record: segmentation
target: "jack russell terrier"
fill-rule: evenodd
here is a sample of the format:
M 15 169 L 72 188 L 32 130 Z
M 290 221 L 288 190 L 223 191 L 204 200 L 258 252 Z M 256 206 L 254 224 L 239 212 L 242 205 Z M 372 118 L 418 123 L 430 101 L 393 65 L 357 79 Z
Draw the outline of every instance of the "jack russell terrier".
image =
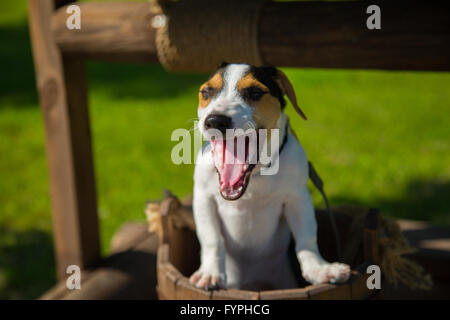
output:
M 197 287 L 205 289 L 226 288 L 255 290 L 296 288 L 298 282 L 288 259 L 288 249 L 292 234 L 296 244 L 294 249 L 302 271 L 303 278 L 313 284 L 346 282 L 350 275 L 350 268 L 347 264 L 326 262 L 319 253 L 317 242 L 317 226 L 313 204 L 307 187 L 308 175 L 308 161 L 304 150 L 289 127 L 288 118 L 284 112 L 285 94 L 297 112 L 306 120 L 305 116 L 298 106 L 293 88 L 284 73 L 271 66 L 257 67 L 245 64 L 233 64 L 223 63 L 215 73 L 200 87 L 198 114 L 200 132 L 208 141 L 198 155 L 194 176 L 193 208 L 197 234 L 201 247 L 201 266 L 190 278 L 190 282 Z M 238 155 L 231 141 L 236 141 L 236 136 L 229 139 L 228 131 L 267 129 L 268 133 L 264 139 L 267 146 L 273 129 L 278 129 L 278 134 L 272 147 L 272 154 L 268 165 L 260 162 L 261 147 L 252 147 L 246 142 L 244 155 Z M 278 164 L 278 173 L 264 175 L 261 171 Z M 227 136 L 220 139 L 210 131 L 215 130 Z M 249 157 L 256 157 L 257 163 L 249 164 Z

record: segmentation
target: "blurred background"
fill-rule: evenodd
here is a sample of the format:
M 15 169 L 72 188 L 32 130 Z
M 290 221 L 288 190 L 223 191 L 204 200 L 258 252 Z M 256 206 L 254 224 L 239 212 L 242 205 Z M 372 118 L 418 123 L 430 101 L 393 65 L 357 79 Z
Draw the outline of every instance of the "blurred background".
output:
M 288 106 L 287 113 L 309 157 L 323 178 L 332 205 L 349 203 L 381 208 L 384 216 L 422 220 L 438 226 L 450 226 L 450 73 L 396 72 L 301 69 L 283 69 L 294 84 L 300 104 L 310 120 L 302 121 Z M 184 75 L 168 74 L 161 66 L 89 63 L 89 98 L 103 254 L 107 253 L 112 235 L 124 221 L 145 221 L 143 208 L 146 200 L 161 198 L 163 186 L 181 197 L 191 193 L 193 165 L 174 165 L 169 158 L 174 143 L 169 138 L 175 128 L 191 129 L 196 116 L 198 88 L 208 75 Z M 35 298 L 56 283 L 54 264 L 48 177 L 42 120 L 37 97 L 27 20 L 26 1 L 1 0 L 0 5 L 0 236 L 0 298 Z M 311 187 L 316 206 L 323 206 L 320 195 Z

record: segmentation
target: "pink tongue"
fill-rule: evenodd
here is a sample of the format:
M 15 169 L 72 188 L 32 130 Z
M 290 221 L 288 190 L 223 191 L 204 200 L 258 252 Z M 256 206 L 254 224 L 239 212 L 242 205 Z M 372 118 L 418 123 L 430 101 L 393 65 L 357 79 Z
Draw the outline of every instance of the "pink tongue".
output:
M 215 165 L 219 172 L 221 181 L 220 180 L 221 187 L 227 187 L 232 186 L 238 182 L 244 172 L 245 158 L 245 152 L 240 152 L 244 154 L 239 154 L 234 150 L 237 149 L 234 142 L 230 141 L 227 144 L 225 140 L 215 140 L 211 141 Z

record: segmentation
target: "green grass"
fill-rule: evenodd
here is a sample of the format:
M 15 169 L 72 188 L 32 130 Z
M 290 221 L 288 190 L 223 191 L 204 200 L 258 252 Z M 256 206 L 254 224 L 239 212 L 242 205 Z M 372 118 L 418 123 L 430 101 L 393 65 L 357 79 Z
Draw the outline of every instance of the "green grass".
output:
M 325 181 L 328 194 L 333 205 L 349 202 L 366 206 L 380 207 L 385 216 L 425 220 L 437 225 L 450 226 L 448 196 L 450 192 L 450 104 L 450 73 L 320 70 L 300 70 L 286 69 L 286 73 L 293 82 L 301 105 L 310 120 L 304 122 L 288 107 L 292 122 L 309 156 Z M 175 143 L 170 141 L 170 134 L 177 127 L 191 128 L 196 115 L 197 91 L 205 76 L 167 74 L 160 66 L 90 63 L 89 67 L 90 105 L 103 253 L 107 253 L 111 236 L 123 222 L 130 220 L 144 221 L 143 208 L 146 200 L 161 197 L 163 186 L 182 196 L 191 192 L 193 166 L 175 166 L 170 159 L 170 152 Z M 0 81 L 0 226 L 0 298 L 35 298 L 55 282 L 53 259 L 50 206 L 43 126 L 37 100 L 24 3 L 15 1 L 2 1 L 0 5 L 0 57 L 3 66 Z M 312 191 L 316 205 L 321 206 L 322 202 L 317 192 Z

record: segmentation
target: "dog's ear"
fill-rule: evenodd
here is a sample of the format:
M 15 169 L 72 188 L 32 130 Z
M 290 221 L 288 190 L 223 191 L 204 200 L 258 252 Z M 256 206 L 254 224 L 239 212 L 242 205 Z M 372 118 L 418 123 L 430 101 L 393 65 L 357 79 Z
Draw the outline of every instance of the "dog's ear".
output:
M 277 72 L 275 76 L 275 79 L 280 87 L 282 91 L 288 98 L 297 113 L 305 120 L 307 120 L 306 116 L 303 112 L 298 105 L 295 92 L 291 83 L 287 77 L 281 70 L 277 70 Z

